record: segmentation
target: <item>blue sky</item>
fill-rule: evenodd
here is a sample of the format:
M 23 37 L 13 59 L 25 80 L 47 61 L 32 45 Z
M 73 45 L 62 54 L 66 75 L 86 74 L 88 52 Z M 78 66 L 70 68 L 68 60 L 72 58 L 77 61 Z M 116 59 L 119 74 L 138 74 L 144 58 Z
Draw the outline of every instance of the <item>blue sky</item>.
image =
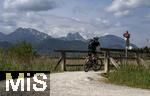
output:
M 127 29 L 131 34 L 131 42 L 134 43 L 139 46 L 143 46 L 148 45 L 150 46 L 150 40 L 149 42 L 150 36 L 150 0 L 0 0 L 0 26 L 1 32 L 8 34 L 15 30 L 16 28 L 21 27 L 29 27 L 34 28 L 55 37 L 60 37 L 65 35 L 70 32 L 75 33 L 73 32 L 78 32 L 86 38 L 91 38 L 94 36 L 101 36 L 105 35 L 110 34 L 116 35 L 122 37 L 122 35 Z

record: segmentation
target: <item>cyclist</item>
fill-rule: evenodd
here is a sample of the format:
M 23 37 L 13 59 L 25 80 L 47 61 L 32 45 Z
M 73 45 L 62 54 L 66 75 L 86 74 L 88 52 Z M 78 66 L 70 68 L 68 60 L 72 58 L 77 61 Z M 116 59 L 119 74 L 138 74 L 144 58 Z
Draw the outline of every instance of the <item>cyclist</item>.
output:
M 93 58 L 94 57 L 95 59 L 96 55 L 96 51 L 99 46 L 99 50 L 100 48 L 100 42 L 98 40 L 100 39 L 97 37 L 93 37 L 95 38 L 91 39 L 88 45 L 88 52 L 89 50 L 88 55 L 91 59 L 91 56 Z

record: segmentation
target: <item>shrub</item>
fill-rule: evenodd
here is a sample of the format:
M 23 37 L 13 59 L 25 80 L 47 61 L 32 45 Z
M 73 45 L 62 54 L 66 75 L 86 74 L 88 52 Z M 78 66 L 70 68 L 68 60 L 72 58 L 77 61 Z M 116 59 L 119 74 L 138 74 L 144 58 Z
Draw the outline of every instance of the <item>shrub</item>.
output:
M 19 63 L 30 63 L 30 62 L 33 57 L 34 52 L 31 44 L 23 41 L 24 42 L 20 42 L 14 45 L 10 48 L 8 49 L 7 53 L 7 57 L 14 61 L 19 61 Z

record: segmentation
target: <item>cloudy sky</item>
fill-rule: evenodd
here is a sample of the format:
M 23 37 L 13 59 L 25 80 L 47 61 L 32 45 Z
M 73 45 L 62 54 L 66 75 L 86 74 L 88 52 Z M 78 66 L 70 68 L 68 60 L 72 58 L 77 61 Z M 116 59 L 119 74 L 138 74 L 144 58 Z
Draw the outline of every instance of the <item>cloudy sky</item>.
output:
M 29 28 L 34 28 L 38 30 L 46 33 L 52 36 L 57 37 L 63 36 L 70 32 L 79 32 L 86 38 L 90 38 L 93 36 L 101 36 L 105 35 L 110 34 L 116 35 L 122 37 L 122 35 L 127 29 L 131 34 L 131 41 L 139 46 L 144 46 L 148 44 L 150 45 L 150 10 L 150 0 L 0 0 L 0 32 L 6 33 L 7 34 L 13 32 L 16 28 L 21 27 Z

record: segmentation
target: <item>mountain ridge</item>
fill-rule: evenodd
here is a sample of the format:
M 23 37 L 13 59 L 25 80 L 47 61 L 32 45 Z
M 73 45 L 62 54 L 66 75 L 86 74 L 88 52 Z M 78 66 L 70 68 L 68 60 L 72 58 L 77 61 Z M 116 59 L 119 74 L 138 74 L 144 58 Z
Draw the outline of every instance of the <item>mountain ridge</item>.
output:
M 51 36 L 49 36 L 49 35 L 39 31 L 35 29 L 29 28 L 20 28 L 22 27 L 18 28 L 13 32 L 9 34 L 4 36 L 3 38 L 4 39 L 0 41 L 5 41 L 9 42 L 14 43 L 21 41 L 25 41 L 29 42 L 33 44 L 33 43 L 37 43 L 44 39 L 49 38 L 51 38 Z
M 38 52 L 43 53 L 51 52 L 55 49 L 77 49 L 81 50 L 87 49 L 88 44 L 88 40 L 84 39 L 82 35 L 78 32 L 70 33 L 68 33 L 66 37 L 55 38 L 45 33 L 39 31 L 35 29 L 29 28 L 19 28 L 10 34 L 6 35 L 4 35 L 4 37 L 2 33 L 3 39 L 3 40 L 0 39 L 1 42 L 5 42 L 4 41 L 8 42 L 13 44 L 13 43 L 17 43 L 19 41 L 26 41 L 32 44 L 33 44 L 34 48 L 38 50 Z M 125 40 L 123 38 L 113 35 L 107 35 L 99 37 L 99 40 L 101 44 L 101 47 L 106 48 L 111 48 L 120 49 L 125 48 Z M 136 45 L 132 44 L 130 45 L 134 47 L 132 48 L 137 48 Z M 3 45 L 5 44 L 3 43 L 2 43 Z M 0 35 L 1 37 L 1 33 Z M 5 40 L 4 38 L 5 36 Z

